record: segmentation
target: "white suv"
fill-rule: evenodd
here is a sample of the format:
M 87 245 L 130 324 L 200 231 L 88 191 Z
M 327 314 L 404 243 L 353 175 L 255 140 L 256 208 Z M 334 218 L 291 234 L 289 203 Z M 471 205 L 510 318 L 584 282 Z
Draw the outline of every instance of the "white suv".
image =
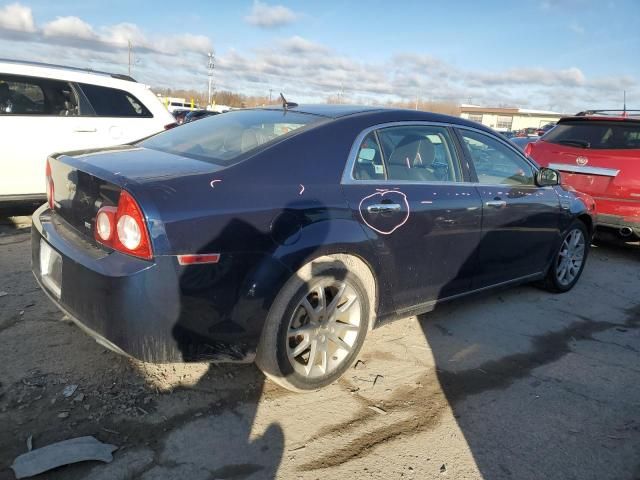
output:
M 10 201 L 35 201 L 45 198 L 45 165 L 48 155 L 59 152 L 105 147 L 131 142 L 174 126 L 175 119 L 148 87 L 126 76 L 51 65 L 0 59 L 0 203 Z

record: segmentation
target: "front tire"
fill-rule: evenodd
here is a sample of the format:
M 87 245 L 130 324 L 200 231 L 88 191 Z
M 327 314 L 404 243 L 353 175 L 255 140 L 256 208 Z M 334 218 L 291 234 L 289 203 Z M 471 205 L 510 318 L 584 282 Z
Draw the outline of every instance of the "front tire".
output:
M 336 381 L 354 362 L 361 348 L 369 327 L 370 309 L 370 295 L 357 268 L 347 268 L 345 264 L 328 258 L 328 261 L 316 261 L 304 266 L 289 279 L 278 294 L 268 314 L 256 356 L 256 363 L 266 376 L 286 389 L 297 392 L 315 391 Z
M 558 250 L 554 256 L 553 261 L 543 285 L 547 290 L 556 293 L 563 293 L 572 289 L 575 285 L 580 277 L 585 266 L 590 247 L 588 230 L 583 222 L 576 220 L 570 227 L 565 234 Z

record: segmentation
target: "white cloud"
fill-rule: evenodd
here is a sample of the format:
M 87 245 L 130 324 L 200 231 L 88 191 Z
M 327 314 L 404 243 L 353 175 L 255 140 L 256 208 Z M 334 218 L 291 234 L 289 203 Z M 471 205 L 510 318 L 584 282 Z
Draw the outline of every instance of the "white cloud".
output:
M 95 40 L 97 36 L 93 29 L 90 25 L 79 18 L 74 16 L 68 16 L 66 17 L 60 17 L 44 25 L 42 29 L 42 32 L 45 37 L 64 37 Z
M 277 28 L 294 22 L 300 16 L 287 7 L 280 5 L 271 5 L 264 3 L 259 0 L 254 0 L 254 2 L 250 13 L 245 17 L 245 21 L 249 24 L 263 28 Z
M 0 8 L 0 29 L 12 31 L 30 33 L 36 30 L 34 21 L 31 9 L 18 3 L 13 3 Z

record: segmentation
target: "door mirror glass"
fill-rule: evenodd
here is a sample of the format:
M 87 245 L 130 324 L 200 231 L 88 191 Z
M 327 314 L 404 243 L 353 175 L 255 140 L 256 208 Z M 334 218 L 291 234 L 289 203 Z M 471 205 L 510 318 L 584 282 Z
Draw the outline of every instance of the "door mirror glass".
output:
M 536 174 L 536 184 L 541 187 L 558 185 L 560 182 L 560 173 L 554 169 L 546 168 L 541 168 Z

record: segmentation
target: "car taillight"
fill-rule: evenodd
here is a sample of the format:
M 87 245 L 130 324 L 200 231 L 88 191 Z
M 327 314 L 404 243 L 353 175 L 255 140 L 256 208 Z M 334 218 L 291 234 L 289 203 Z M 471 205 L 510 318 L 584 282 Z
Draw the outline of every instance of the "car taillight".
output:
M 97 212 L 94 229 L 94 237 L 97 241 L 118 251 L 144 259 L 152 259 L 151 247 L 145 219 L 140 208 L 130 194 L 123 190 L 120 195 L 117 207 L 103 207 Z
M 54 201 L 55 193 L 54 182 L 53 182 L 50 163 L 48 158 L 46 164 L 46 169 L 45 173 L 46 179 L 46 188 L 47 202 L 50 209 L 53 210 L 55 205 L 55 199 Z
M 530 156 L 532 149 L 532 143 L 528 143 L 525 147 L 524 149 L 524 153 L 528 156 Z

